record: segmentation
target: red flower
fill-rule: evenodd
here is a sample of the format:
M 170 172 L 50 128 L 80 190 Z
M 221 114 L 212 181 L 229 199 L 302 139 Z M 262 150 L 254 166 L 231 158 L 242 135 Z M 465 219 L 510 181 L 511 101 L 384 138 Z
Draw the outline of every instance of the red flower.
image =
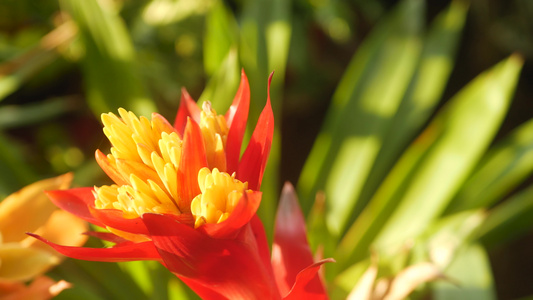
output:
M 270 260 L 269 249 L 262 224 L 255 214 L 261 201 L 259 189 L 272 141 L 274 122 L 269 98 L 261 114 L 249 144 L 240 158 L 241 146 L 248 116 L 250 94 L 246 75 L 242 72 L 241 84 L 232 105 L 225 116 L 217 115 L 207 101 L 200 110 L 184 89 L 174 127 L 161 116 L 154 113 L 151 121 L 119 108 L 120 118 L 111 113 L 102 115 L 105 133 L 112 143 L 111 154 L 106 156 L 98 150 L 95 159 L 116 185 L 48 192 L 48 196 L 58 206 L 94 224 L 109 229 L 109 233 L 92 233 L 92 235 L 117 243 L 111 248 L 90 248 L 68 247 L 54 244 L 34 235 L 65 255 L 77 259 L 112 262 L 138 260 L 158 260 L 203 298 L 258 299 L 278 299 L 287 294 L 291 297 L 310 292 L 325 294 L 316 274 L 320 264 L 310 266 L 296 277 L 292 276 L 312 263 L 311 257 L 302 264 L 273 263 L 276 271 L 282 264 L 290 269 L 291 278 L 284 279 L 293 289 L 290 293 L 285 286 L 278 286 Z M 277 244 L 282 247 L 292 247 L 289 240 Z M 304 230 L 295 241 L 299 242 L 306 237 Z M 288 237 L 278 230 L 279 241 Z M 309 290 L 309 282 L 321 287 Z M 308 246 L 305 255 L 311 255 Z

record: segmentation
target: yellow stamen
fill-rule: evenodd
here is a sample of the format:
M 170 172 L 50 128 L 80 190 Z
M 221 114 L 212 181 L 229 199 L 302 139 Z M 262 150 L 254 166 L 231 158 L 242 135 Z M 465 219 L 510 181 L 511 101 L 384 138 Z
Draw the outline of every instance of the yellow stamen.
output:
M 143 117 L 139 118 L 131 113 L 119 108 L 119 117 L 112 113 L 102 114 L 104 132 L 113 145 L 107 158 L 110 166 L 118 172 L 123 185 L 104 186 L 95 188 L 95 208 L 100 209 L 114 209 L 121 210 L 126 218 L 136 218 L 145 213 L 159 213 L 194 216 L 194 226 L 198 227 L 205 223 L 218 223 L 227 219 L 237 205 L 244 193 L 252 193 L 247 184 L 235 179 L 235 173 L 231 176 L 224 172 L 226 168 L 225 152 L 227 135 L 229 130 L 224 116 L 218 115 L 211 107 L 209 102 L 205 102 L 201 114 L 200 127 L 204 143 L 209 168 L 204 168 L 199 171 L 198 180 L 201 193 L 190 202 L 186 199 L 180 199 L 178 192 L 178 172 L 182 154 L 183 142 L 171 125 L 159 115 L 154 115 L 151 121 Z M 131 239 L 120 231 L 109 227 L 113 233 Z M 193 226 L 193 219 L 184 218 L 189 222 Z
M 224 115 L 217 115 L 216 111 L 212 109 L 209 101 L 203 102 L 202 108 L 200 126 L 204 141 L 204 142 L 208 164 L 211 169 L 216 168 L 222 171 L 226 171 L 226 165 L 225 152 L 227 136 L 229 131 Z
M 177 172 L 180 163 L 182 147 L 182 141 L 172 126 L 161 117 L 156 114 L 151 121 L 144 117 L 137 118 L 132 112 L 128 112 L 123 109 L 119 109 L 120 118 L 111 113 L 101 115 L 104 126 L 104 132 L 111 142 L 113 146 L 108 158 L 110 165 L 120 172 L 127 184 L 120 186 L 104 186 L 95 189 L 95 206 L 99 209 L 114 209 L 123 210 L 125 218 L 136 218 L 147 212 L 156 213 L 169 213 L 173 214 L 190 213 L 190 206 L 181 202 L 177 193 Z
M 199 187 L 202 193 L 194 198 L 191 204 L 191 211 L 195 219 L 195 228 L 207 223 L 219 223 L 227 219 L 237 205 L 244 193 L 252 193 L 252 191 L 247 189 L 248 184 L 235 179 L 235 174 L 231 175 L 220 171 L 216 168 L 211 171 L 207 168 L 203 168 L 199 171 L 198 178 Z

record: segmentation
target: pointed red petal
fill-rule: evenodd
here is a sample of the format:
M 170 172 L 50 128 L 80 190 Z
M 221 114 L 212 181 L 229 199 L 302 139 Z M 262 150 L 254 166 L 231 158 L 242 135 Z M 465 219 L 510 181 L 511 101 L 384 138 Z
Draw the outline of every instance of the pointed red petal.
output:
M 74 188 L 76 189 L 47 191 L 46 193 L 53 203 L 60 208 L 81 218 L 93 224 L 98 226 L 105 227 L 105 225 L 97 219 L 90 213 L 89 206 L 94 206 L 94 199 L 93 188 Z
M 264 265 L 267 266 L 267 270 L 270 274 L 270 278 L 275 278 L 274 276 L 273 269 L 271 263 L 270 247 L 263 224 L 258 216 L 254 215 L 249 224 L 258 249 L 258 253 Z
M 200 169 L 207 166 L 207 162 L 203 140 L 199 126 L 199 125 L 190 119 L 188 119 L 184 135 L 182 153 L 182 155 L 177 175 L 178 185 L 178 193 L 180 200 L 179 207 L 182 212 L 190 212 L 190 201 L 201 192 L 198 185 L 198 173 Z
M 328 299 L 327 293 L 323 290 L 317 290 L 315 281 L 318 279 L 318 272 L 322 264 L 329 262 L 335 262 L 335 260 L 331 258 L 322 260 L 307 267 L 297 274 L 296 281 L 290 292 L 282 299 L 289 300 L 296 300 L 300 299 L 313 300 L 321 300 Z
M 28 232 L 28 235 L 40 240 L 53 248 L 60 253 L 66 256 L 77 259 L 92 261 L 115 262 L 119 262 L 141 260 L 153 260 L 162 261 L 157 251 L 152 242 L 132 243 L 123 243 L 111 248 L 89 248 L 65 246 L 55 244 L 37 235 Z
M 294 189 L 290 183 L 286 183 L 283 189 L 278 208 L 275 225 L 274 238 L 274 242 L 272 250 L 272 264 L 278 286 L 282 295 L 287 294 L 295 282 L 299 272 L 308 266 L 313 264 L 313 256 L 307 240 L 305 221 L 296 196 Z M 312 292 L 325 294 L 324 288 L 317 275 L 311 282 L 312 286 L 310 288 Z
M 124 213 L 120 210 L 112 209 L 99 209 L 92 207 L 88 207 L 91 214 L 100 221 L 106 226 L 123 231 L 136 234 L 143 234 L 147 236 L 148 232 L 144 224 L 140 218 L 128 219 L 124 217 Z
M 200 109 L 192 98 L 188 93 L 185 88 L 182 88 L 182 92 L 181 97 L 180 104 L 177 115 L 175 120 L 174 127 L 177 130 L 181 137 L 183 137 L 187 120 L 190 116 L 198 125 L 200 122 Z
M 228 110 L 225 117 L 229 128 L 226 145 L 227 145 L 226 154 L 227 173 L 231 174 L 237 171 L 243 137 L 245 132 L 249 109 L 250 99 L 250 92 L 248 80 L 243 69 L 241 72 L 241 80 L 240 85 L 232 104 Z
M 256 191 L 249 195 L 245 193 L 229 217 L 223 222 L 215 224 L 205 224 L 198 229 L 203 231 L 208 235 L 214 238 L 234 238 L 239 232 L 241 228 L 249 222 L 255 214 L 261 202 L 261 192 Z
M 154 214 L 143 214 L 143 220 L 151 234 L 151 238 L 159 252 L 167 268 L 178 276 L 185 277 L 197 283 L 194 287 L 200 285 L 230 299 L 279 299 L 279 295 L 273 279 L 258 254 L 257 244 L 250 229 L 242 231 L 238 239 L 214 239 L 197 230 L 185 225 L 176 222 L 167 216 Z
M 262 180 L 263 174 L 271 147 L 273 137 L 274 125 L 274 119 L 270 99 L 270 92 L 268 92 L 267 102 L 263 110 L 260 115 L 251 139 L 243 156 L 238 167 L 237 178 L 242 181 L 247 181 L 250 189 L 259 190 Z M 269 90 L 272 77 L 272 73 L 269 78 Z
M 86 232 L 83 234 L 93 237 L 95 237 L 102 240 L 112 242 L 116 244 L 118 244 L 127 242 L 129 241 L 125 239 L 114 234 L 110 232 L 92 231 L 88 231 L 90 232 Z

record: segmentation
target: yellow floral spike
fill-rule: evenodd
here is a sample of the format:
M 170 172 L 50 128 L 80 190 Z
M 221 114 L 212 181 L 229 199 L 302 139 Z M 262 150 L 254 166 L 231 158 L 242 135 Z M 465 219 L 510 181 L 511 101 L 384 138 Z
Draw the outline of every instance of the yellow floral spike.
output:
M 120 118 L 113 113 L 103 114 L 102 119 L 104 126 L 104 132 L 112 144 L 111 153 L 107 157 L 110 166 L 119 172 L 126 184 L 120 186 L 116 185 L 95 187 L 95 207 L 99 209 L 117 209 L 123 211 L 126 218 L 136 218 L 147 212 L 178 214 L 190 212 L 190 207 L 181 205 L 177 190 L 177 173 L 180 163 L 182 148 L 182 141 L 171 125 L 161 116 L 154 114 L 151 121 L 144 117 L 139 118 L 133 113 L 120 108 L 119 112 Z
M 195 219 L 195 228 L 207 223 L 219 223 L 227 219 L 237 205 L 244 193 L 252 193 L 252 191 L 247 189 L 248 184 L 235 179 L 235 173 L 231 177 L 228 173 L 221 172 L 216 168 L 211 171 L 207 168 L 203 168 L 199 171 L 198 178 L 198 182 L 202 193 L 194 198 L 191 203 L 191 211 Z
M 204 142 L 208 164 L 211 169 L 216 168 L 222 171 L 226 171 L 226 163 L 225 152 L 227 136 L 229 131 L 224 115 L 217 115 L 216 111 L 212 109 L 209 101 L 203 102 L 202 108 L 200 126 L 204 141 Z

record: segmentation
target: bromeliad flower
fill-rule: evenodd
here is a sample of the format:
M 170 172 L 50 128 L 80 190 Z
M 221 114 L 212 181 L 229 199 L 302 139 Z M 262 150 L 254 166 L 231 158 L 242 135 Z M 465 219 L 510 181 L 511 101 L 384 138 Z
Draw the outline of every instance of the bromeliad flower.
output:
M 269 249 L 262 224 L 256 215 L 261 198 L 260 185 L 271 145 L 274 123 L 269 96 L 246 149 L 241 157 L 241 146 L 247 121 L 250 95 L 247 79 L 243 71 L 239 89 L 226 115 L 218 115 L 206 101 L 200 109 L 184 89 L 174 127 L 160 115 L 154 113 L 150 121 L 119 108 L 119 117 L 111 113 L 102 115 L 104 132 L 112 144 L 111 153 L 107 155 L 98 150 L 95 159 L 115 184 L 107 186 L 48 192 L 49 197 L 58 206 L 94 224 L 108 229 L 109 233 L 91 233 L 99 238 L 117 243 L 114 247 L 102 249 L 67 247 L 51 243 L 37 236 L 63 254 L 78 259 L 113 262 L 137 260 L 158 260 L 204 298 L 257 299 L 277 299 L 281 297 L 270 261 Z M 294 297 L 317 273 L 314 267 L 292 292 Z

